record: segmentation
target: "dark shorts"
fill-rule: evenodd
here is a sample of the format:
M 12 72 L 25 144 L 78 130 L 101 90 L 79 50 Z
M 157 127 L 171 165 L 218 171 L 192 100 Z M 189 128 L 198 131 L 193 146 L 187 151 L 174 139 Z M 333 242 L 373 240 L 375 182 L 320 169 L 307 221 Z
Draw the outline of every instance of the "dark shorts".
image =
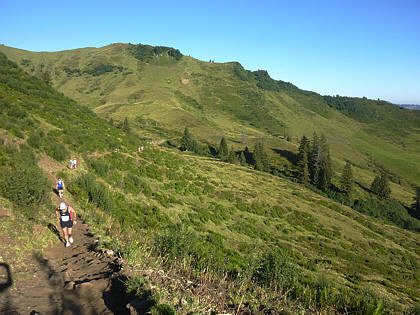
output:
M 60 220 L 61 229 L 62 228 L 72 228 L 73 224 L 73 221 L 72 220 L 66 221 L 64 222 Z
M 57 190 L 60 191 L 64 190 L 63 187 L 58 187 Z

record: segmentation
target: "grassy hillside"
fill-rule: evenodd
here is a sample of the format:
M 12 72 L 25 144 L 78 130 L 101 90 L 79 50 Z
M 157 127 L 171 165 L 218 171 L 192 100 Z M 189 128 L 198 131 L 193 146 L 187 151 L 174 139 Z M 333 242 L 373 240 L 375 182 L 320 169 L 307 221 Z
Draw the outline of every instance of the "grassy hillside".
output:
M 315 131 L 319 134 L 324 133 L 329 141 L 336 168 L 340 169 L 348 158 L 358 167 L 356 174 L 365 173 L 363 168 L 368 168 L 370 182 L 379 168 L 387 169 L 396 182 L 404 183 L 404 179 L 415 184 L 420 185 L 420 113 L 406 110 L 382 101 L 340 97 L 324 97 L 312 92 L 301 90 L 289 83 L 272 80 L 265 71 L 249 72 L 237 63 L 207 63 L 182 55 L 172 48 L 141 45 L 114 44 L 100 48 L 88 48 L 50 53 L 42 52 L 38 53 L 0 46 L 0 50 L 29 73 L 41 77 L 45 72 L 49 74 L 53 86 L 66 95 L 89 107 L 102 117 L 120 122 L 127 116 L 134 129 L 142 130 L 149 129 L 148 138 L 176 138 L 187 125 L 199 140 L 218 143 L 221 135 L 225 135 L 230 145 L 242 150 L 245 144 L 251 147 L 256 139 L 265 139 L 276 152 L 293 149 L 280 138 L 288 134 L 294 142 L 303 135 L 311 135 Z M 394 189 L 395 197 L 403 200 L 406 194 L 412 194 L 412 188 Z M 281 166 L 288 162 L 284 156 L 273 153 L 272 158 L 278 160 Z
M 182 313 L 210 310 L 240 309 L 256 312 L 281 311 L 356 312 L 363 314 L 404 312 L 420 301 L 418 233 L 399 228 L 392 224 L 363 215 L 344 205 L 337 203 L 290 180 L 206 157 L 195 156 L 172 149 L 147 145 L 143 152 L 137 152 L 137 147 L 144 144 L 138 137 L 124 133 L 98 117 L 88 109 L 59 93 L 38 79 L 25 73 L 0 54 L 0 128 L 2 141 L 0 148 L 0 179 L 1 207 L 12 208 L 23 220 L 42 217 L 47 225 L 49 206 L 45 196 L 51 184 L 45 179 L 37 165 L 38 158 L 44 154 L 64 165 L 70 156 L 79 155 L 81 167 L 76 171 L 60 171 L 72 196 L 77 200 L 76 209 L 102 237 L 104 244 L 120 253 L 133 270 L 163 269 L 175 279 L 191 279 L 206 297 L 200 299 L 195 291 L 180 290 L 184 281 L 160 282 L 133 271 L 126 287 L 142 297 L 153 292 L 155 301 L 168 303 Z M 213 296 L 212 285 L 223 295 Z

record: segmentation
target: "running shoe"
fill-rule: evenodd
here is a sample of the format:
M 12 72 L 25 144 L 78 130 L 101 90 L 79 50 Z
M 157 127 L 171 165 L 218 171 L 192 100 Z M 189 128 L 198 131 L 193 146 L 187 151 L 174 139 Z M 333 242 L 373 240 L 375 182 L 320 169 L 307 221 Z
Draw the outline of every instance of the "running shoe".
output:
M 73 236 L 69 236 L 69 242 L 72 243 L 74 242 L 73 238 L 71 237 Z
M 65 246 L 68 247 L 71 245 L 68 241 Z

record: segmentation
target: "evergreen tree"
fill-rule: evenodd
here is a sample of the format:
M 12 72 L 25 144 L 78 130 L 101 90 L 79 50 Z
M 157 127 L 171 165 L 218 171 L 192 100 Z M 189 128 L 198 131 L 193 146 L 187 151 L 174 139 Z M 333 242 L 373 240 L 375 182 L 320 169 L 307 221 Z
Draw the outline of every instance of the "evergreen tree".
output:
M 129 124 L 128 119 L 126 116 L 125 118 L 121 128 L 124 132 L 128 133 L 130 132 L 130 128 Z
M 181 145 L 180 149 L 183 151 L 189 151 L 193 150 L 194 142 L 194 141 L 191 134 L 190 133 L 188 127 L 185 127 L 183 136 L 181 139 Z
M 244 154 L 246 161 L 247 164 L 254 165 L 255 163 L 254 155 L 250 152 L 248 146 L 246 146 L 244 150 Z
M 247 165 L 246 157 L 245 156 L 244 151 L 242 151 L 239 158 L 240 165 L 245 166 Z
M 234 146 L 231 146 L 228 156 L 227 161 L 230 163 L 235 164 L 235 161 L 237 161 L 236 155 L 234 150 L 233 147 Z
M 348 198 L 350 198 L 352 194 L 354 184 L 354 180 L 351 167 L 351 164 L 347 161 L 346 165 L 344 166 L 341 181 L 341 188 Z
M 416 194 L 415 201 L 412 207 L 413 211 L 413 216 L 418 219 L 420 220 L 420 186 L 417 186 L 416 189 Z
M 227 161 L 229 153 L 227 143 L 224 137 L 222 137 L 219 147 L 218 154 L 219 158 L 223 160 L 223 161 Z
M 324 191 L 329 188 L 331 184 L 332 172 L 332 165 L 329 151 L 329 147 L 326 139 L 323 134 L 320 141 L 317 159 L 318 165 L 318 182 L 317 187 Z
M 301 156 L 298 162 L 299 176 L 299 182 L 302 183 L 306 185 L 309 183 L 309 178 L 308 159 L 308 155 L 306 151 L 303 151 Z
M 308 139 L 304 134 L 300 142 L 298 156 L 298 161 L 302 159 L 303 158 L 303 154 L 306 153 L 307 157 L 309 157 L 308 156 L 310 149 L 309 147 L 310 143 Z
M 371 185 L 371 191 L 377 195 L 380 199 L 387 199 L 391 196 L 391 191 L 388 177 L 385 172 L 381 172 L 381 174 L 377 176 L 376 176 Z
M 202 152 L 202 151 L 197 141 L 193 139 L 192 142 L 192 146 L 191 150 L 195 153 L 197 154 L 201 154 Z
M 269 165 L 268 156 L 261 141 L 257 141 L 255 145 L 254 153 L 254 157 L 255 163 L 254 168 L 257 170 L 265 171 L 269 171 Z
M 319 139 L 316 133 L 317 132 L 314 132 L 312 141 L 310 147 L 308 158 L 310 177 L 310 178 L 312 182 L 316 187 L 318 185 L 319 163 L 319 154 L 320 152 Z

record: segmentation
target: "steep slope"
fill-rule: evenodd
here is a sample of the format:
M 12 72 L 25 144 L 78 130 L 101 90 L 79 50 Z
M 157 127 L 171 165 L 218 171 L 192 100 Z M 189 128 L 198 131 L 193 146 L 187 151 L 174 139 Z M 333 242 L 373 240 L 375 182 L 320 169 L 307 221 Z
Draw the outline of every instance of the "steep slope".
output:
M 120 121 L 128 117 L 134 128 L 143 129 L 155 126 L 166 131 L 165 136 L 173 137 L 187 125 L 199 139 L 217 143 L 224 134 L 236 148 L 245 137 L 251 144 L 257 138 L 267 138 L 271 147 L 277 149 L 291 149 L 278 137 L 286 135 L 300 137 L 304 134 L 311 135 L 314 131 L 325 134 L 330 142 L 337 166 L 342 167 L 345 159 L 349 159 L 363 169 L 372 164 L 381 165 L 397 175 L 420 185 L 420 144 L 420 113 L 401 109 L 385 102 L 354 98 L 324 97 L 312 92 L 301 90 L 289 83 L 272 80 L 265 71 L 249 72 L 237 63 L 207 63 L 185 56 L 172 57 L 167 51 L 143 45 L 114 44 L 100 48 L 88 48 L 50 53 L 37 53 L 0 46 L 0 50 L 30 73 L 37 75 L 48 73 L 54 86 L 65 94 L 94 109 L 100 116 Z M 155 137 L 153 132 L 148 136 Z
M 101 236 L 102 241 L 117 251 L 136 272 L 128 284 L 139 297 L 150 297 L 150 303 L 171 304 L 181 313 L 212 311 L 221 312 L 229 308 L 231 312 L 275 313 L 285 309 L 291 312 L 310 311 L 323 313 L 344 312 L 374 313 L 378 311 L 395 312 L 407 311 L 420 297 L 418 272 L 419 248 L 418 233 L 399 228 L 392 224 L 363 215 L 344 205 L 337 203 L 290 180 L 205 157 L 194 156 L 174 150 L 146 145 L 144 151 L 138 152 L 139 140 L 111 126 L 84 107 L 58 93 L 37 79 L 26 74 L 0 54 L 1 135 L 5 142 L 0 144 L 0 192 L 11 208 L 26 221 L 32 212 L 25 212 L 27 205 L 39 217 L 51 217 L 43 189 L 52 187 L 43 181 L 36 163 L 41 153 L 47 153 L 64 168 L 57 174 L 64 179 L 72 196 L 80 205 L 77 209 Z M 64 169 L 66 158 L 78 153 L 81 168 L 76 172 Z M 152 269 L 168 280 L 147 286 L 147 281 L 154 281 L 144 271 Z M 33 189 L 26 198 L 17 192 L 24 191 L 29 180 Z M 169 282 L 167 274 L 178 280 Z M 18 180 L 8 180 L 14 175 Z

